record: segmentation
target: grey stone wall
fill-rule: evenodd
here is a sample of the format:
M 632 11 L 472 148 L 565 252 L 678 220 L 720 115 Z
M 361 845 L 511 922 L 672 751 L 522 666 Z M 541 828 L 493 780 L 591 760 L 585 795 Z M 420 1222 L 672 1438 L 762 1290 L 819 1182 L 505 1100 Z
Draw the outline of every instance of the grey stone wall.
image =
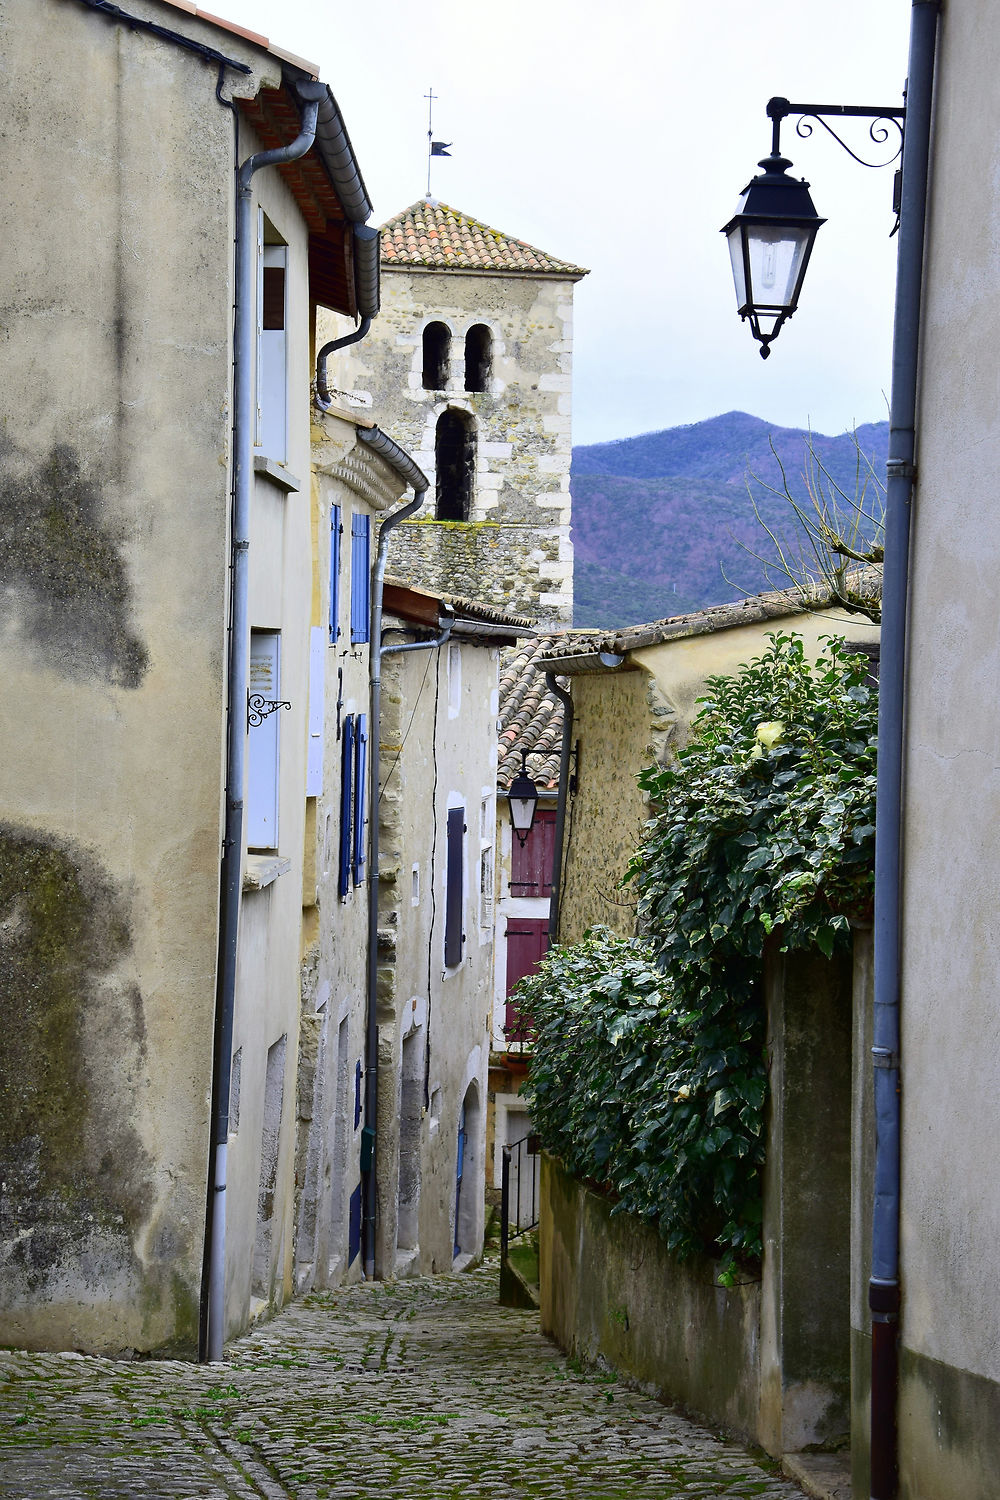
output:
M 430 481 L 424 520 L 415 521 L 405 540 L 394 538 L 389 570 L 411 582 L 522 611 L 548 625 L 571 624 L 573 562 L 570 536 L 571 388 L 573 279 L 566 277 L 383 270 L 383 308 L 367 339 L 337 355 L 336 381 L 346 399 L 370 411 L 380 425 L 412 454 Z M 470 522 L 435 523 L 435 437 L 439 420 L 446 411 L 458 412 L 473 426 L 475 445 Z M 492 340 L 492 374 L 486 391 L 465 391 L 462 352 L 466 331 L 475 324 L 488 326 Z M 450 331 L 452 355 L 443 389 L 423 388 L 423 330 L 438 321 Z M 320 336 L 336 336 L 343 320 L 321 315 Z
M 393 536 L 389 558 L 389 573 L 413 585 L 463 597 L 535 619 L 551 613 L 547 581 L 542 575 L 544 565 L 559 566 L 560 536 L 552 531 L 540 532 L 526 520 L 439 522 L 429 518 L 402 523 Z

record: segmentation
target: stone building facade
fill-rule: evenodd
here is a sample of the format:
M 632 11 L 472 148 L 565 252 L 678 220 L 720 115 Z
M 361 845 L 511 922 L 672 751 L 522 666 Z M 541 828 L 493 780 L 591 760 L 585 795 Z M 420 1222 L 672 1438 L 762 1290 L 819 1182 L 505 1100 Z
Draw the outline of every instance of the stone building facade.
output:
M 391 219 L 382 229 L 382 311 L 368 338 L 343 354 L 342 375 L 352 399 L 370 405 L 433 481 L 432 513 L 404 524 L 394 544 L 393 570 L 408 581 L 450 594 L 457 593 L 552 626 L 571 623 L 573 566 L 570 533 L 571 391 L 573 288 L 586 271 L 499 232 L 443 204 L 424 199 Z M 340 332 L 339 319 L 326 315 L 331 337 Z

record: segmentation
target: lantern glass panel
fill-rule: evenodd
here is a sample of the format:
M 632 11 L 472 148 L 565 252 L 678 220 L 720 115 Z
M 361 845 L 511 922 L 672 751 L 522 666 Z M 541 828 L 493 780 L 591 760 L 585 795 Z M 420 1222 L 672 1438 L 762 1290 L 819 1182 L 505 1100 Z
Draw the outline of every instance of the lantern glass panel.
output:
M 751 301 L 758 306 L 789 309 L 794 307 L 805 258 L 815 231 L 815 225 L 804 226 L 753 224 L 747 226 L 747 232 Z
M 747 293 L 744 254 L 744 233 L 742 225 L 738 225 L 729 231 L 727 238 L 736 292 L 738 308 L 743 309 L 747 303 Z
M 517 831 L 525 832 L 531 827 L 537 798 L 533 797 L 517 797 L 511 794 L 509 801 L 512 824 Z

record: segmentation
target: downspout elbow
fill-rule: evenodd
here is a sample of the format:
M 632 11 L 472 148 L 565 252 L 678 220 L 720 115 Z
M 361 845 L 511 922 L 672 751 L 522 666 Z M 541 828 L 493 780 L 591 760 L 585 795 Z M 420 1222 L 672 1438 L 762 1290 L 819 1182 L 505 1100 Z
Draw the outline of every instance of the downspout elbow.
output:
M 379 229 L 356 223 L 353 228 L 353 258 L 356 301 L 360 322 L 357 328 L 345 336 L 329 341 L 318 351 L 316 367 L 316 404 L 321 411 L 328 411 L 332 403 L 327 374 L 327 363 L 329 356 L 338 350 L 359 342 L 366 337 L 380 309 L 380 257 L 381 237 Z

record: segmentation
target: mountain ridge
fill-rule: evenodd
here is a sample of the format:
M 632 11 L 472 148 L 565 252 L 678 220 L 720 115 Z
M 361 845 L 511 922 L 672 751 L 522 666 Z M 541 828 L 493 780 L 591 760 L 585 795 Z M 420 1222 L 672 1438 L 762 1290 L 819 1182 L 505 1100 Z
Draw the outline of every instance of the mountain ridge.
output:
M 811 450 L 834 482 L 849 497 L 869 472 L 860 451 L 881 481 L 888 450 L 888 422 L 859 424 L 853 431 L 831 436 L 799 428 L 783 428 L 745 413 L 731 412 L 699 422 L 602 443 L 574 447 L 571 479 L 576 600 L 574 625 L 612 628 L 691 611 L 778 586 L 779 579 L 750 554 L 763 552 L 775 561 L 775 550 L 754 514 L 754 502 L 769 527 L 788 545 L 797 546 L 797 533 L 791 508 L 779 492 L 785 482 L 801 504 L 810 505 L 805 475 Z

